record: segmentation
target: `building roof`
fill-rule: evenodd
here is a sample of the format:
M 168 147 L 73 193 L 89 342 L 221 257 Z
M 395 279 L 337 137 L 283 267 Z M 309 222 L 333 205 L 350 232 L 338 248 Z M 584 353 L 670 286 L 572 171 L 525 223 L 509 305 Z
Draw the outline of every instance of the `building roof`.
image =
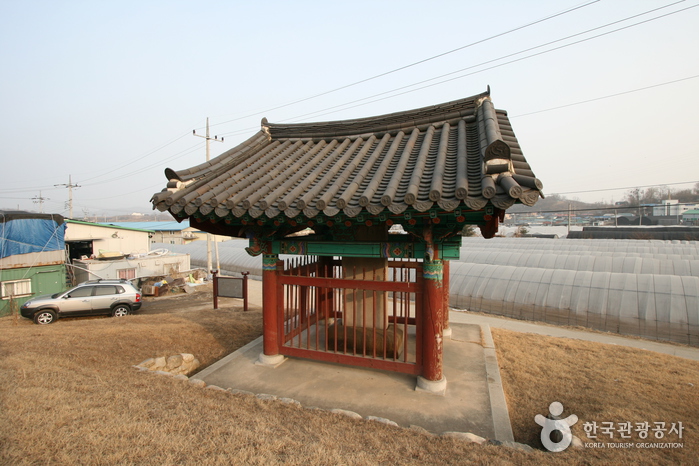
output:
M 17 211 L 0 210 L 0 223 L 8 222 L 13 220 L 26 219 L 38 219 L 49 220 L 53 221 L 57 224 L 60 225 L 64 223 L 64 217 L 58 214 L 48 214 L 32 212 L 23 211 L 15 210 Z
M 131 226 L 127 225 L 123 226 L 115 224 L 108 224 L 91 222 L 69 219 L 65 219 L 66 223 L 79 224 L 97 227 L 114 229 L 129 230 L 139 231 L 151 233 L 155 230 L 139 228 L 135 225 Z M 129 222 L 132 223 L 138 223 L 136 222 Z
M 133 222 L 110 222 L 109 225 L 111 225 L 122 228 L 138 229 L 150 231 L 181 231 L 190 227 L 189 222 L 186 220 L 182 222 L 170 221 Z
M 61 251 L 65 249 L 64 233 L 66 228 L 64 218 L 57 214 L 48 214 L 18 211 L 0 211 L 0 259 L 17 255 L 33 253 L 42 253 L 50 251 Z
M 251 138 L 208 162 L 183 170 L 166 169 L 167 188 L 152 197 L 153 206 L 161 211 L 169 210 L 175 217 L 189 217 L 237 223 L 241 218 L 261 222 L 290 219 L 313 220 L 316 216 L 352 218 L 359 216 L 399 215 L 408 210 L 420 212 L 452 212 L 456 209 L 479 211 L 489 204 L 502 211 L 517 202 L 532 206 L 542 195 L 542 186 L 524 157 L 505 111 L 494 109 L 489 92 L 438 105 L 369 118 L 329 122 L 296 124 L 272 124 L 263 118 L 261 130 Z

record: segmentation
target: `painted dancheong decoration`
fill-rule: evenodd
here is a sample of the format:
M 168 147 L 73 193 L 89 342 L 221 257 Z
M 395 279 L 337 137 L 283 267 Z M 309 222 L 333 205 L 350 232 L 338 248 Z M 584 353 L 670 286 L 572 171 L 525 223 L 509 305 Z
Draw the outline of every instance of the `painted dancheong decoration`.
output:
M 446 306 L 448 291 L 448 260 L 459 258 L 460 233 L 466 225 L 477 225 L 486 239 L 495 236 L 506 209 L 516 203 L 533 206 L 542 194 L 543 187 L 523 155 L 505 111 L 495 109 L 488 92 L 438 105 L 363 119 L 299 124 L 275 124 L 263 119 L 260 131 L 238 146 L 201 165 L 178 171 L 166 169 L 167 187 L 152 197 L 153 206 L 210 233 L 250 239 L 249 255 L 263 255 L 264 323 L 264 347 L 261 362 L 275 366 L 288 355 L 416 374 L 420 387 L 439 392 L 446 385 L 441 365 L 443 336 L 449 333 Z M 279 254 L 298 258 L 280 262 Z

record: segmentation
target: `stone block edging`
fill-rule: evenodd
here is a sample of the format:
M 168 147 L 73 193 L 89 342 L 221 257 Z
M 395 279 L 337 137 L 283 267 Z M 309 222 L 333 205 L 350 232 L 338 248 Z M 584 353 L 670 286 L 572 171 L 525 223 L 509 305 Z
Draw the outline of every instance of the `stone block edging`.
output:
M 378 422 L 401 429 L 410 430 L 426 435 L 436 435 L 419 426 L 413 425 L 407 428 L 401 427 L 395 422 L 385 418 L 374 416 L 368 416 L 364 417 L 358 413 L 338 408 L 326 409 L 313 406 L 304 407 L 299 401 L 290 398 L 280 397 L 270 394 L 257 394 L 244 390 L 229 388 L 225 389 L 214 385 L 207 385 L 205 381 L 194 377 L 189 378 L 181 374 L 176 375 L 165 371 L 152 371 L 139 365 L 134 365 L 133 367 L 139 371 L 162 375 L 186 382 L 195 387 L 225 392 L 234 395 L 253 396 L 261 400 L 282 403 L 304 409 L 318 411 L 324 411 L 345 416 L 357 420 L 362 420 L 366 422 Z M 481 445 L 490 444 L 514 448 L 523 452 L 534 452 L 533 448 L 528 445 L 512 441 L 490 440 L 469 432 L 442 432 L 441 436 Z

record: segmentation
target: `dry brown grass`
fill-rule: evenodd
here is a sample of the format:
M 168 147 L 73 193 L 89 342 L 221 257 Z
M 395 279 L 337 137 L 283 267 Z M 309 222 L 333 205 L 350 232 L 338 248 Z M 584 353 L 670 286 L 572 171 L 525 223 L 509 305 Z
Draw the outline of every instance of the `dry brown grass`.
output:
M 538 440 L 539 429 L 533 421 L 534 414 L 544 413 L 551 401 L 558 400 L 582 419 L 685 421 L 685 450 L 670 451 L 570 451 L 559 454 L 540 452 L 528 454 L 497 446 L 479 446 L 368 421 L 359 421 L 322 411 L 313 411 L 253 397 L 197 388 L 174 379 L 136 371 L 131 366 L 147 358 L 185 352 L 195 354 L 206 366 L 257 337 L 261 331 L 260 309 L 244 313 L 223 304 L 220 311 L 212 311 L 205 293 L 147 303 L 142 314 L 119 319 L 105 318 L 66 319 L 42 328 L 22 318 L 16 326 L 11 316 L 0 319 L 0 464 L 329 464 L 499 464 L 584 463 L 599 460 L 620 463 L 651 459 L 654 463 L 696 461 L 697 392 L 682 388 L 690 382 L 698 386 L 697 364 L 674 358 L 614 347 L 500 331 L 494 331 L 516 439 L 534 445 Z
M 358 421 L 327 412 L 313 411 L 257 398 L 198 388 L 170 378 L 139 372 L 130 367 L 147 358 L 184 352 L 193 353 L 207 366 L 261 334 L 260 310 L 209 310 L 206 301 L 193 302 L 185 296 L 164 301 L 155 307 L 149 302 L 142 314 L 119 319 L 107 318 L 66 319 L 42 328 L 22 319 L 17 326 L 10 317 L 0 319 L 0 464 L 12 464 L 316 464 L 448 464 L 461 462 L 466 458 L 482 464 L 527 462 L 527 455 L 493 446 L 481 447 L 449 439 L 435 437 L 374 422 Z
M 555 455 L 560 461 L 641 464 L 697 464 L 699 448 L 699 362 L 633 348 L 492 329 L 516 441 L 540 447 L 539 437 L 541 430 L 532 420 L 536 414 L 547 414 L 551 401 L 560 401 L 565 409 L 563 416 L 573 413 L 580 419 L 572 428 L 573 434 L 588 442 L 681 442 L 685 446 L 681 449 L 640 449 L 634 448 L 622 450 L 602 449 L 569 450 Z M 684 427 L 683 438 L 678 440 L 677 435 L 667 435 L 666 440 L 654 440 L 652 432 L 649 439 L 641 440 L 634 431 L 629 440 L 621 440 L 617 432 L 613 441 L 597 432 L 597 440 L 588 440 L 582 426 L 586 421 L 609 422 L 667 422 L 669 427 L 672 422 L 682 422 Z

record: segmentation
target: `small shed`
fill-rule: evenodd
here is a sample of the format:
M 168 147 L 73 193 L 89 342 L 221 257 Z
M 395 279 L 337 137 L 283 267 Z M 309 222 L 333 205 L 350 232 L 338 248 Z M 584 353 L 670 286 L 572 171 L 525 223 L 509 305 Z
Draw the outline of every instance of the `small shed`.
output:
M 363 119 L 299 124 L 274 124 L 262 119 L 261 130 L 246 141 L 206 163 L 182 170 L 166 169 L 167 187 L 152 197 L 153 208 L 170 212 L 176 220 L 190 219 L 190 225 L 211 233 L 249 239 L 248 254 L 263 255 L 263 287 L 264 351 L 259 361 L 273 366 L 291 356 L 416 374 L 420 388 L 438 392 L 447 387 L 442 368 L 442 341 L 449 333 L 447 305 L 449 260 L 459 258 L 460 232 L 466 225 L 477 225 L 486 239 L 494 236 L 507 208 L 517 203 L 533 206 L 542 194 L 542 186 L 524 157 L 505 111 L 495 109 L 488 92 L 438 105 Z M 400 224 L 402 234 L 389 234 L 390 228 Z M 280 262 L 279 254 L 293 256 Z
M 0 211 L 0 316 L 7 315 L 12 311 L 11 305 L 19 307 L 32 297 L 45 294 L 50 294 L 62 291 L 66 288 L 65 247 L 64 239 L 65 225 L 63 217 L 57 214 L 47 214 L 17 211 Z

